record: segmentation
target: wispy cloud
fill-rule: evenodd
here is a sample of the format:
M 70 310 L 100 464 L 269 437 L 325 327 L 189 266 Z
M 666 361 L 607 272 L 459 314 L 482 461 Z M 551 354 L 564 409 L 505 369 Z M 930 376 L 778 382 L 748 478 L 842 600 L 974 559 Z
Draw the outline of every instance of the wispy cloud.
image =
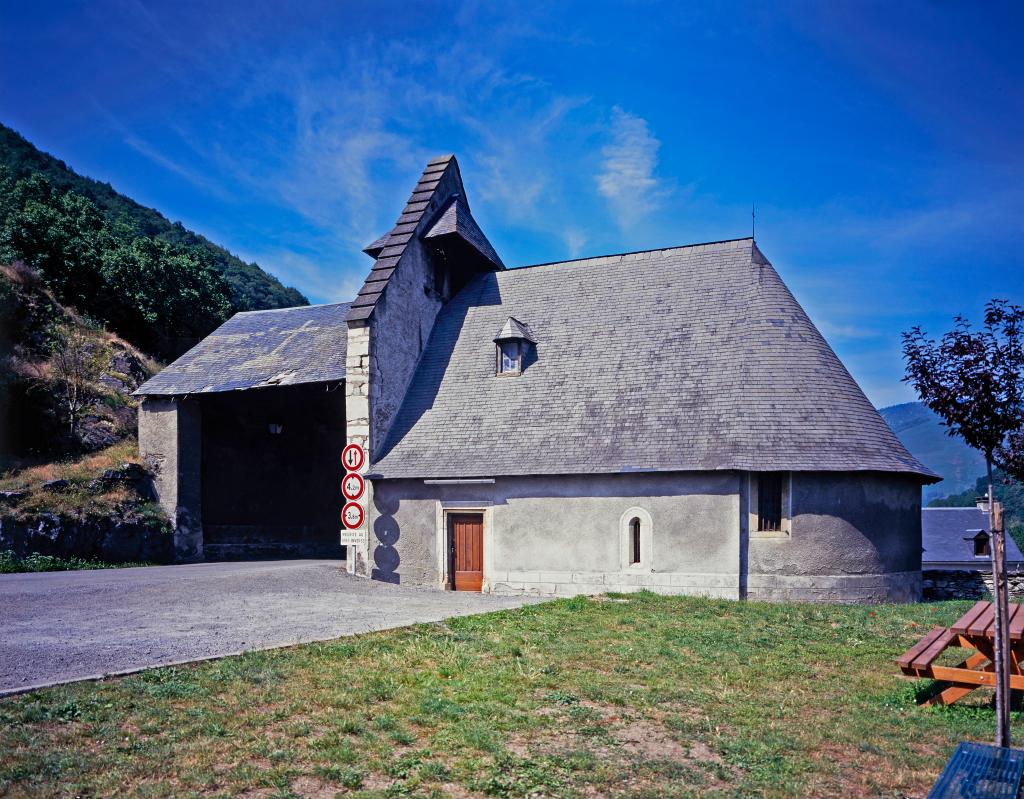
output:
M 207 194 L 223 201 L 230 201 L 233 195 L 208 174 L 193 168 L 179 161 L 164 154 L 138 136 L 129 133 L 123 136 L 124 143 L 133 150 L 164 169 L 183 178 Z
M 582 253 L 583 249 L 587 242 L 587 237 L 583 232 L 575 228 L 570 228 L 565 231 L 564 236 L 565 243 L 569 253 L 570 258 L 576 258 Z
M 660 141 L 651 133 L 647 121 L 616 106 L 611 110 L 610 142 L 602 148 L 602 168 L 597 177 L 598 192 L 605 197 L 619 227 L 627 228 L 657 209 L 667 191 L 655 174 L 657 166 Z
M 290 246 L 304 258 L 320 258 L 323 274 L 362 270 L 358 250 L 392 225 L 420 169 L 429 157 L 455 151 L 459 156 L 474 212 L 495 238 L 505 229 L 508 261 L 522 259 L 515 249 L 521 238 L 550 243 L 552 257 L 577 255 L 591 237 L 582 234 L 589 204 L 600 203 L 591 182 L 595 136 L 609 110 L 530 71 L 531 61 L 519 58 L 525 46 L 553 39 L 546 25 L 487 24 L 482 42 L 479 24 L 464 22 L 476 31 L 471 42 L 457 24 L 433 37 L 429 47 L 414 36 L 334 36 L 299 27 L 281 36 L 287 46 L 265 36 L 268 20 L 257 7 L 257 20 L 229 9 L 216 17 L 234 47 L 215 39 L 202 57 L 190 54 L 188 86 L 172 73 L 167 79 L 190 97 L 193 113 L 161 121 L 157 129 L 128 122 L 121 134 L 130 148 L 211 196 L 255 198 L 263 215 L 278 207 L 282 216 L 274 244 L 258 248 L 272 254 Z M 318 299 L 333 282 L 317 279 L 307 270 L 292 270 L 299 287 Z M 142 4 L 133 30 L 145 35 L 158 20 Z M 164 50 L 178 46 L 180 37 L 161 37 Z M 225 245 L 252 250 L 226 232 Z M 464 12 L 471 18 L 491 11 L 469 7 Z
M 879 338 L 879 332 L 869 327 L 853 324 L 838 324 L 826 319 L 818 322 L 819 331 L 829 340 L 867 340 Z

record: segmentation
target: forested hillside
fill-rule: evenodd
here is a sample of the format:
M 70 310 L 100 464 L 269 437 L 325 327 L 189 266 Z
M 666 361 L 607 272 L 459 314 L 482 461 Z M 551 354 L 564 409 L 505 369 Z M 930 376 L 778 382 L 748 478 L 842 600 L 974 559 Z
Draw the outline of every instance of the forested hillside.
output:
M 890 406 L 879 410 L 882 416 L 912 454 L 944 478 L 940 483 L 924 487 L 922 494 L 923 504 L 932 507 L 970 507 L 987 492 L 986 466 L 982 454 L 968 447 L 961 439 L 948 436 L 937 415 L 919 402 Z M 995 497 L 1005 505 L 1007 527 L 1014 535 L 1020 545 L 1024 548 L 1024 486 L 1008 479 L 997 469 L 995 477 Z
M 24 262 L 39 272 L 58 301 L 89 316 L 143 349 L 166 358 L 175 356 L 237 311 L 307 304 L 305 298 L 295 289 L 287 288 L 257 265 L 245 263 L 217 245 L 124 196 L 108 185 L 79 175 L 61 161 L 40 151 L 11 129 L 0 124 L 0 263 Z
M 938 417 L 920 402 L 913 402 L 881 408 L 879 412 L 910 452 L 923 463 L 944 478 L 942 482 L 924 487 L 923 496 L 925 503 L 933 499 L 954 494 L 973 488 L 976 480 L 985 470 L 984 460 L 981 454 L 969 448 L 961 439 L 948 436 Z

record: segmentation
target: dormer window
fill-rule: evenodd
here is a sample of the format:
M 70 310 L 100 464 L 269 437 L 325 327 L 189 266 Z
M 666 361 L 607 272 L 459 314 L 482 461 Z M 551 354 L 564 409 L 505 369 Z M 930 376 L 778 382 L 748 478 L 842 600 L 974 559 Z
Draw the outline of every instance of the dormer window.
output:
M 981 531 L 972 539 L 974 554 L 975 557 L 991 557 L 990 537 L 985 531 Z
M 521 346 L 520 341 L 516 340 L 498 342 L 498 374 L 520 374 L 522 361 Z
M 522 374 L 526 367 L 530 362 L 529 358 L 532 354 L 536 341 L 529 326 L 510 316 L 494 339 L 496 346 L 496 375 L 501 376 L 516 376 Z

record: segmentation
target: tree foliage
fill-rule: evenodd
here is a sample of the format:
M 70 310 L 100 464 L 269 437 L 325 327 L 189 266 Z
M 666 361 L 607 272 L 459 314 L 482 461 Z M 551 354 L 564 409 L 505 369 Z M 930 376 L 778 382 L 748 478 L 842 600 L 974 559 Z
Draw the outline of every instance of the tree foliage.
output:
M 1009 712 L 1010 694 L 1009 672 L 1010 668 L 1008 596 L 1002 528 L 996 526 L 996 512 L 994 503 L 993 465 L 997 454 L 1014 445 L 1010 437 L 1024 427 L 1024 348 L 1021 341 L 1021 326 L 1024 321 L 1024 309 L 1002 300 L 994 300 L 987 304 L 983 329 L 974 332 L 965 317 L 957 316 L 953 330 L 945 334 L 939 342 L 928 339 L 917 326 L 903 336 L 908 380 L 913 383 L 923 402 L 941 418 L 951 434 L 959 436 L 984 454 L 986 463 L 986 484 L 993 538 L 992 557 L 996 614 L 994 633 L 995 706 L 997 721 L 995 742 L 997 746 L 1009 746 L 1011 737 Z
M 58 193 L 44 176 L 35 174 L 16 180 L 9 173 L 0 175 L 0 262 L 24 262 L 39 272 L 59 302 L 74 307 L 146 350 L 172 357 L 221 323 L 234 311 L 230 289 L 208 252 L 202 248 L 178 245 L 150 237 L 136 235 L 129 227 L 107 219 L 91 201 L 72 191 Z
M 1024 424 L 1024 342 L 1022 336 L 1024 309 L 1003 300 L 994 300 L 987 304 L 982 330 L 974 330 L 968 320 L 961 316 L 955 317 L 954 328 L 938 341 L 928 338 L 918 326 L 903 334 L 903 350 L 907 365 L 906 380 L 912 384 L 925 404 L 940 417 L 951 435 L 963 438 L 967 444 L 983 453 L 990 462 L 1015 461 L 1014 446 L 1019 445 Z
M 1009 434 L 1005 443 L 996 450 L 996 458 L 1006 473 L 1019 483 L 1024 483 L 1024 430 L 1018 430 Z M 1021 518 L 1024 520 L 1024 513 Z
M 92 400 L 91 387 L 103 373 L 110 355 L 109 350 L 87 337 L 79 327 L 64 324 L 57 326 L 53 332 L 53 347 L 50 360 L 50 369 L 61 387 L 62 405 L 68 427 L 69 437 L 75 438 L 81 414 Z

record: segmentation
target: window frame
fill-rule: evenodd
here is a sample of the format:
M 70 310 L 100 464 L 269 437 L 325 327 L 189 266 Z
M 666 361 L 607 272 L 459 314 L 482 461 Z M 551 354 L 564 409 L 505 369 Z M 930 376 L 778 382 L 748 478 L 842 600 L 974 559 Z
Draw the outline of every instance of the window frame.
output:
M 642 520 L 637 516 L 633 516 L 629 522 L 629 541 L 630 553 L 629 557 L 630 565 L 638 565 L 642 563 Z
M 506 339 L 496 342 L 496 363 L 495 370 L 496 376 L 518 376 L 522 374 L 522 367 L 525 347 L 528 343 L 521 339 Z M 514 345 L 516 349 L 515 368 L 508 370 L 504 369 L 505 354 L 502 348 L 507 345 Z
M 653 520 L 650 512 L 643 508 L 635 506 L 629 508 L 620 516 L 619 525 L 620 549 L 620 569 L 625 572 L 654 572 L 654 531 Z M 639 562 L 633 559 L 634 554 L 633 525 L 634 520 L 639 522 Z
M 748 472 L 748 534 L 751 539 L 774 539 L 787 540 L 791 538 L 792 532 L 792 487 L 793 473 L 788 471 L 778 472 Z M 760 530 L 761 524 L 759 501 L 760 485 L 762 475 L 777 474 L 781 477 L 780 521 L 777 530 Z

